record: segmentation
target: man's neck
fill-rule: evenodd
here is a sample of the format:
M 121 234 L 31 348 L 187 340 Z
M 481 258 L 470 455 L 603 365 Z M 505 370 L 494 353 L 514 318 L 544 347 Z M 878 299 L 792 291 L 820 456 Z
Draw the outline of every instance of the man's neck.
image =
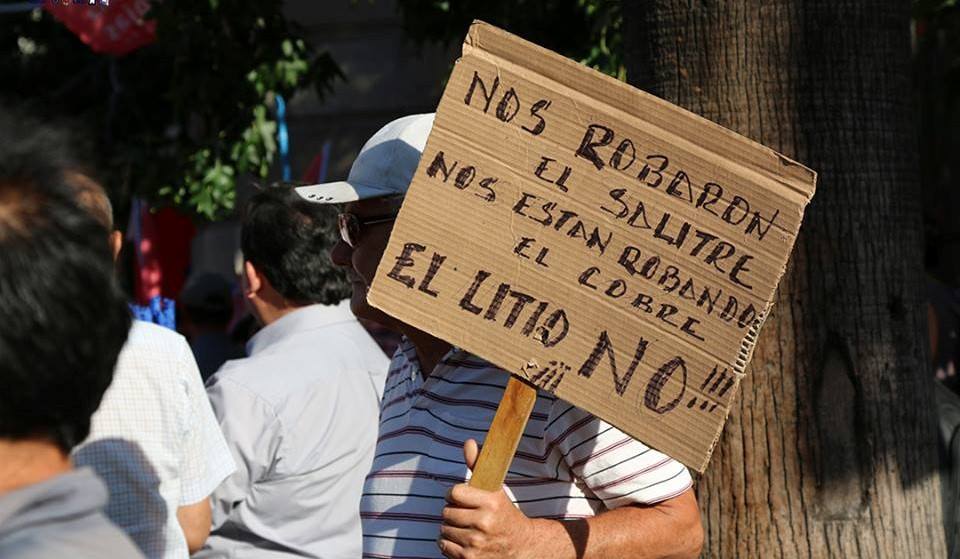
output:
M 417 355 L 424 377 L 428 377 L 432 373 L 436 366 L 443 357 L 452 347 L 450 343 L 430 335 L 422 331 L 410 328 L 409 331 L 403 332 L 415 347 Z
M 0 439 L 0 494 L 19 489 L 42 482 L 67 472 L 71 469 L 71 463 L 69 457 L 55 444 L 49 441 L 41 439 L 12 440 L 7 439 Z

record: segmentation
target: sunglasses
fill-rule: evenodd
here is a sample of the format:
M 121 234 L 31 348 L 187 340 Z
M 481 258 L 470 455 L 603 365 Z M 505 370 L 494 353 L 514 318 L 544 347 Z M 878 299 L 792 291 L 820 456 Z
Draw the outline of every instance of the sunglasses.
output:
M 396 212 L 388 215 L 376 216 L 364 218 L 359 217 L 351 213 L 340 213 L 338 216 L 338 225 L 341 238 L 345 243 L 352 247 L 356 246 L 364 227 L 371 225 L 387 223 L 395 220 L 397 216 Z

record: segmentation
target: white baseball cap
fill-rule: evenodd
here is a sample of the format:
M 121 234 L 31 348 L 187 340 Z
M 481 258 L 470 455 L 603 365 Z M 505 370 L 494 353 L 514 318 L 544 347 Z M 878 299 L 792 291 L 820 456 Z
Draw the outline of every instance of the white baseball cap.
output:
M 347 180 L 300 187 L 295 189 L 300 196 L 311 202 L 325 204 L 339 204 L 378 197 L 401 196 L 405 194 L 413 178 L 433 124 L 435 113 L 404 116 L 390 122 L 373 135 L 365 144 L 352 165 Z

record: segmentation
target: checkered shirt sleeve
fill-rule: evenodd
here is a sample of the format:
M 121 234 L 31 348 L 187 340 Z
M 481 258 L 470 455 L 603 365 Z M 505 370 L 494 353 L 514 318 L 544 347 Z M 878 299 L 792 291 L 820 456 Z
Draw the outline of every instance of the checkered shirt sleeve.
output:
M 180 353 L 179 366 L 186 391 L 187 411 L 184 438 L 184 445 L 181 455 L 181 506 L 194 504 L 210 496 L 225 478 L 235 471 L 235 464 L 205 391 L 197 365 L 189 348 L 184 344 L 185 351 Z

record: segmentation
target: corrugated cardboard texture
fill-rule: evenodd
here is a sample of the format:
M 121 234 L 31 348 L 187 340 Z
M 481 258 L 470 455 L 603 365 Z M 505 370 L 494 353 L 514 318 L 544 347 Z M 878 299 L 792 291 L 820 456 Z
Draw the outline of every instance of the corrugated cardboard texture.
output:
M 478 355 L 607 420 L 629 434 L 700 471 L 706 467 L 793 246 L 805 207 L 815 192 L 815 172 L 775 152 L 693 114 L 479 21 L 472 26 L 441 101 L 434 127 L 369 295 L 371 303 L 408 323 Z

